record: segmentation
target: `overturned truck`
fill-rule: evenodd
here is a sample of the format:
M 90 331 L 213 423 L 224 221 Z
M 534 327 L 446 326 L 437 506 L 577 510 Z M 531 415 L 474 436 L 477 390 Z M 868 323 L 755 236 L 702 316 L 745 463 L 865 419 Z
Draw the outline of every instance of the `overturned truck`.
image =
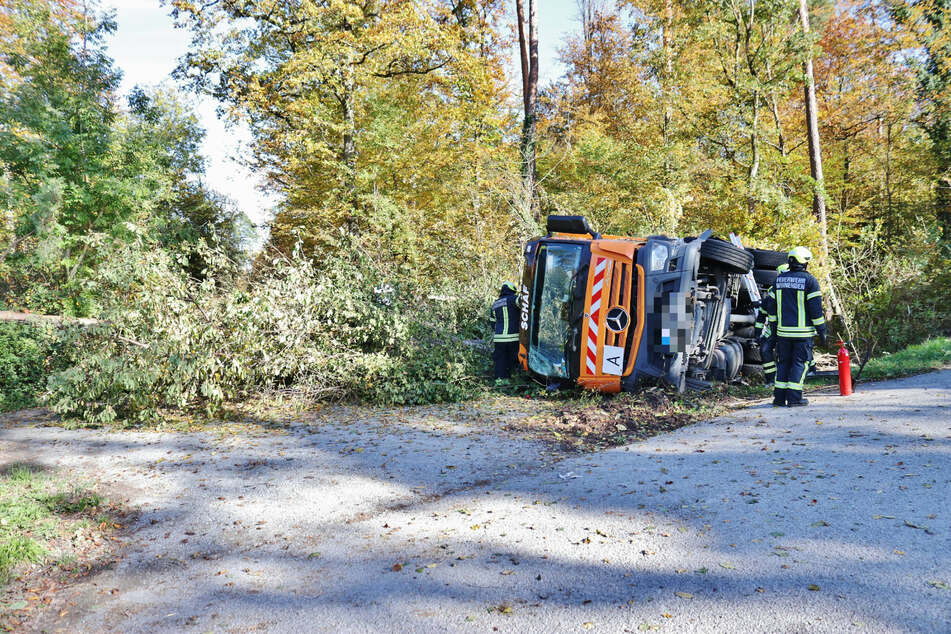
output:
M 547 223 L 548 235 L 526 243 L 520 295 L 521 314 L 519 360 L 525 370 L 551 385 L 574 382 L 584 387 L 605 392 L 631 391 L 645 383 L 665 383 L 680 389 L 705 389 L 713 380 L 734 381 L 745 371 L 756 372 L 761 361 L 753 327 L 758 298 L 775 280 L 775 266 L 785 261 L 785 254 L 743 248 L 714 237 L 709 230 L 694 238 L 601 236 L 580 216 L 549 216 Z

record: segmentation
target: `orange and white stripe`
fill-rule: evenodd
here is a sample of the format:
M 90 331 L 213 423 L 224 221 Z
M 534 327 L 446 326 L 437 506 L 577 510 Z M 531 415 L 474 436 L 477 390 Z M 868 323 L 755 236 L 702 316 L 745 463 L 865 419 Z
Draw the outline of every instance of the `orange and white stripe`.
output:
M 598 340 L 602 293 L 608 258 L 596 257 L 589 314 L 586 359 L 586 366 L 590 375 L 597 375 L 597 360 Z

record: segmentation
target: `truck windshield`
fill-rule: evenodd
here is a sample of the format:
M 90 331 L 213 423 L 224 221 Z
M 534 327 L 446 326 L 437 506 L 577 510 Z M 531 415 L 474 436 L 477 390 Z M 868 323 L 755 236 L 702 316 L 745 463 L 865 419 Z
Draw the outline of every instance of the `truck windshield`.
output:
M 573 292 L 583 247 L 576 244 L 550 243 L 541 246 L 534 285 L 535 292 L 528 358 L 529 368 L 542 376 L 568 378 L 566 352 L 566 344 L 570 334 Z

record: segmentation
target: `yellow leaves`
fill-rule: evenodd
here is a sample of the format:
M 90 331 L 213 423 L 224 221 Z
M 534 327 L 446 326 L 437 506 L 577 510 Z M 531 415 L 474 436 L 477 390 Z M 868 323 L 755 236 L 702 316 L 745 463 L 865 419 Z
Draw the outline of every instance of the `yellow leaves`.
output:
M 816 584 L 811 584 L 807 587 L 809 591 L 818 591 L 820 590 L 820 586 Z
M 589 621 L 590 622 L 584 622 L 581 626 L 586 630 L 590 630 L 594 628 L 594 623 Z
M 686 592 L 678 591 L 674 593 L 677 597 L 679 597 L 683 599 L 690 599 L 695 598 L 693 594 Z

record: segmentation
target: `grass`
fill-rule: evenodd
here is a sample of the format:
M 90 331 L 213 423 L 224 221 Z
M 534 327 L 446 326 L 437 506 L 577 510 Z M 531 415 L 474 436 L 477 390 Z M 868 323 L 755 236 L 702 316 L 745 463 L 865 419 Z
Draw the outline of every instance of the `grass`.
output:
M 54 544 L 67 526 L 82 521 L 84 515 L 89 515 L 98 511 L 103 502 L 100 496 L 84 489 L 69 485 L 62 479 L 33 468 L 22 466 L 16 466 L 0 472 L 0 590 L 10 581 L 19 565 L 27 563 L 40 563 L 52 558 L 69 558 L 72 553 L 54 553 Z
M 922 343 L 910 346 L 898 352 L 877 357 L 868 362 L 861 375 L 861 380 L 879 380 L 911 375 L 951 366 L 951 337 L 943 337 L 928 340 Z

